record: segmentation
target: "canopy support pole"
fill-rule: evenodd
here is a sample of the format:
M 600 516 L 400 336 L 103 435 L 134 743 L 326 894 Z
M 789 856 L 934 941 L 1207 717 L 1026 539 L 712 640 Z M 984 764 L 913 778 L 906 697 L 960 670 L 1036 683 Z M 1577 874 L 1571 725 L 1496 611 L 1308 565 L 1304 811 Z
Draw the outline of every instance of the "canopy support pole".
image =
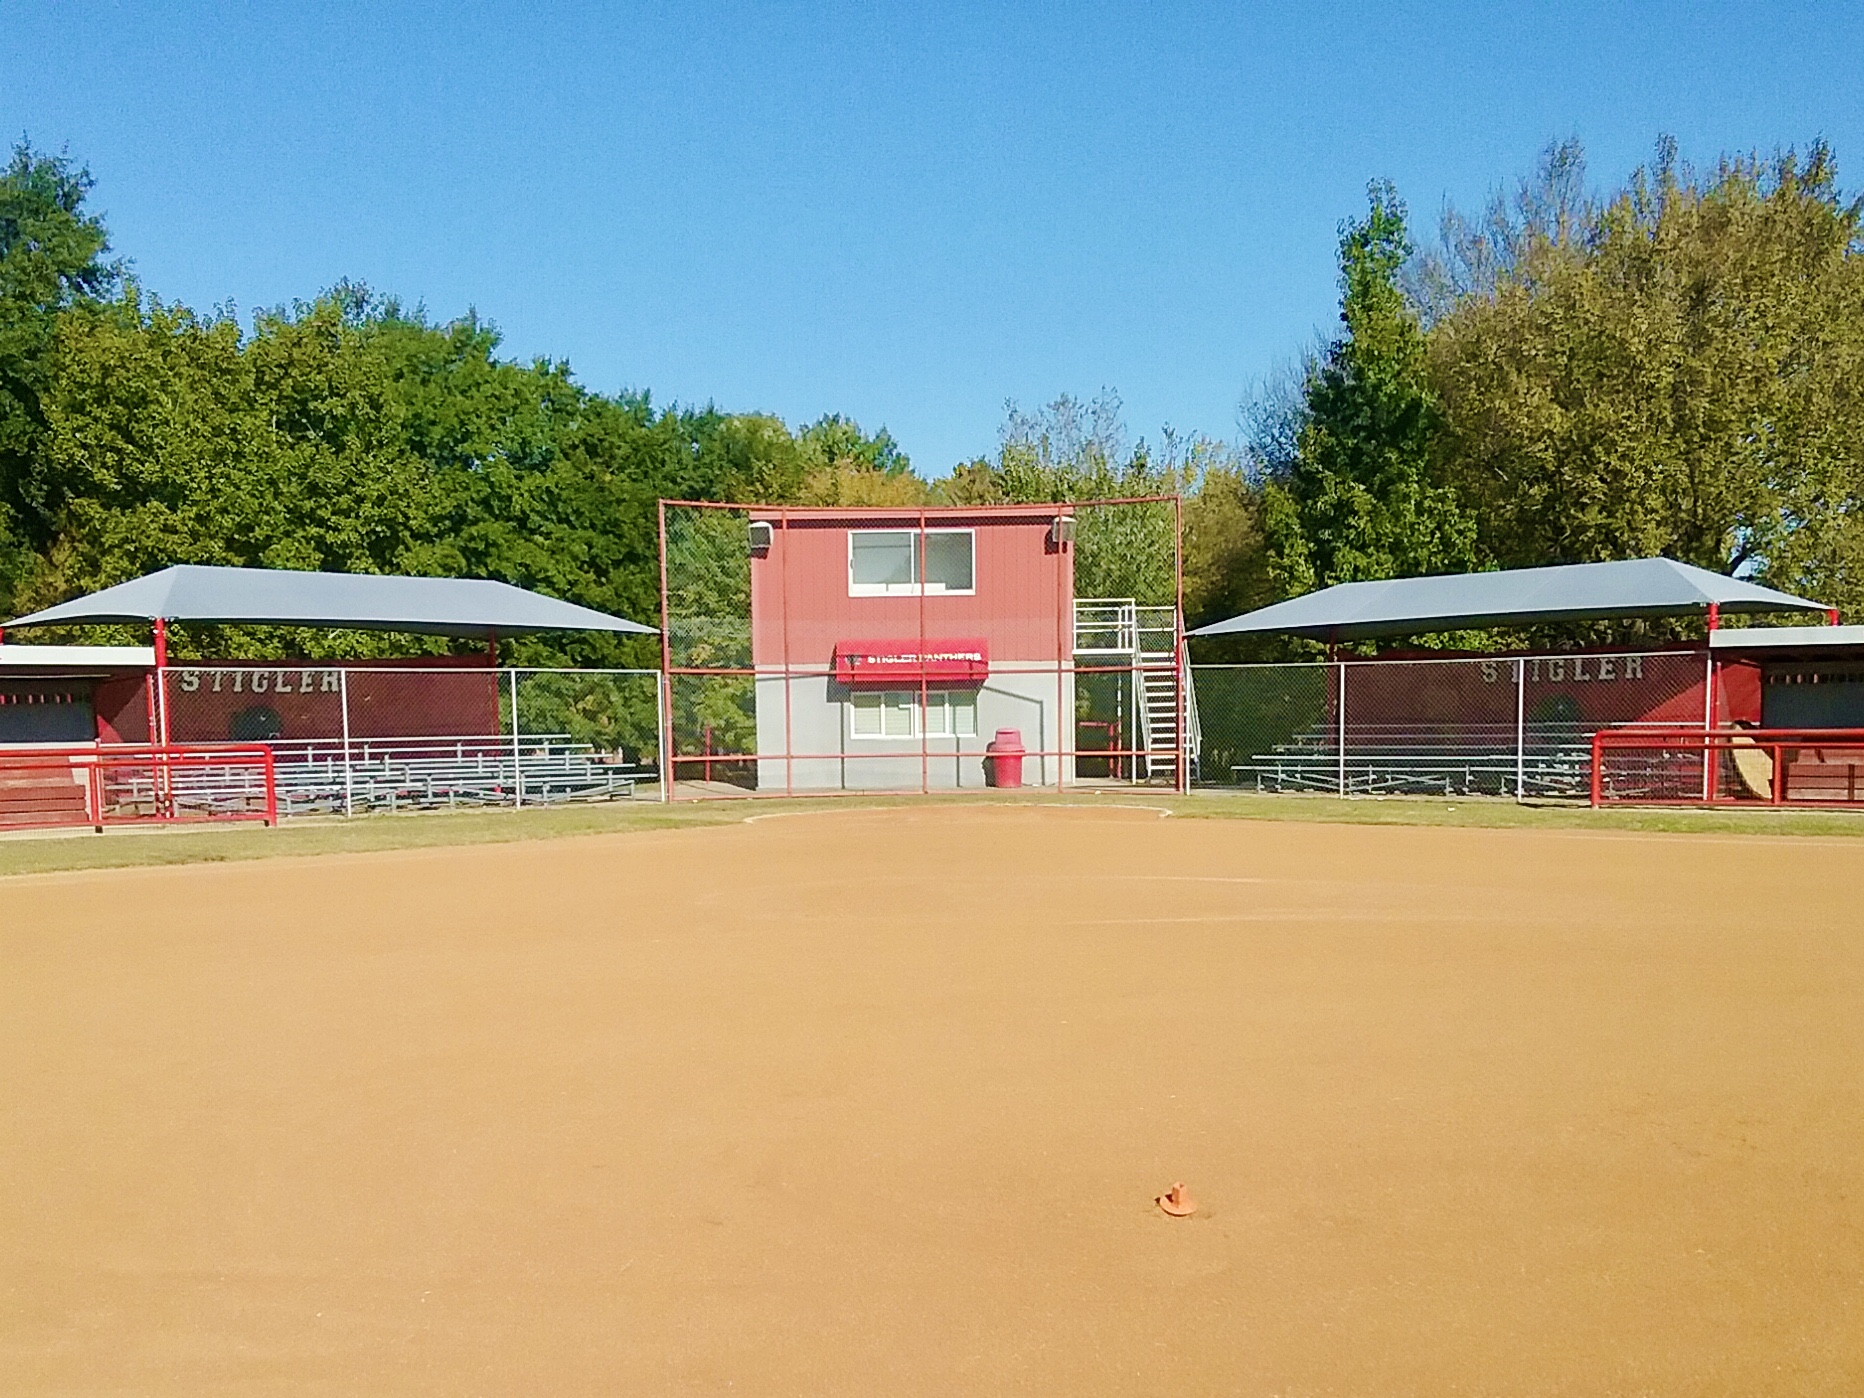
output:
M 153 633 L 155 701 L 154 706 L 156 724 L 155 741 L 165 748 L 168 743 L 168 720 L 166 702 L 167 634 L 167 620 L 159 616 L 153 619 Z

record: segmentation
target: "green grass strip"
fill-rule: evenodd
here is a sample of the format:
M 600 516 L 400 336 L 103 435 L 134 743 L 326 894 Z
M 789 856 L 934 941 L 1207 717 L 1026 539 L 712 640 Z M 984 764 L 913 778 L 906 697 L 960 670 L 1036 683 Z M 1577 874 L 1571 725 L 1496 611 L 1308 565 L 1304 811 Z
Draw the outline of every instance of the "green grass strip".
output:
M 1783 836 L 1864 836 L 1864 811 L 1836 810 L 1588 808 L 1560 803 L 1524 804 L 1497 798 L 1394 797 L 1345 799 L 1327 796 L 1205 792 L 1182 796 L 1144 790 L 1079 789 L 1067 792 L 977 793 L 882 797 L 856 795 L 806 799 L 683 801 L 671 807 L 644 801 L 547 809 L 406 814 L 293 820 L 276 830 L 256 826 L 114 829 L 104 835 L 62 831 L 0 837 L 0 876 L 495 843 L 660 829 L 713 826 L 780 811 L 822 811 L 932 804 L 1131 805 L 1168 810 L 1181 818 L 1449 827 L 1552 829 Z

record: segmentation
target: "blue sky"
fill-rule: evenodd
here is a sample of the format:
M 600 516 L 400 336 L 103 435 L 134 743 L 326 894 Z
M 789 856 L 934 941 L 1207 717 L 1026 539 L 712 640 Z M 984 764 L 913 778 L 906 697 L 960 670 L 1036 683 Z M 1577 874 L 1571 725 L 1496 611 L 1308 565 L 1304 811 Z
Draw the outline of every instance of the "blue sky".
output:
M 261 4 L 0 3 L 0 129 L 88 161 L 117 245 L 151 291 L 198 307 L 273 305 L 354 277 L 449 318 L 473 306 L 503 329 L 507 354 L 566 356 L 586 384 L 805 420 L 835 410 L 891 430 L 927 474 L 993 447 L 1004 403 L 1117 389 L 1135 435 L 1172 427 L 1233 438 L 1241 396 L 1333 322 L 1335 228 L 1362 208 L 1368 179 L 1392 177 L 1428 234 L 1446 198 L 1469 207 L 1528 169 L 1550 137 L 1580 136 L 1596 183 L 1622 178 L 1669 131 L 1691 159 L 1828 138 L 1848 189 L 1864 188 L 1864 7 L 1854 3 L 1114 6 Z

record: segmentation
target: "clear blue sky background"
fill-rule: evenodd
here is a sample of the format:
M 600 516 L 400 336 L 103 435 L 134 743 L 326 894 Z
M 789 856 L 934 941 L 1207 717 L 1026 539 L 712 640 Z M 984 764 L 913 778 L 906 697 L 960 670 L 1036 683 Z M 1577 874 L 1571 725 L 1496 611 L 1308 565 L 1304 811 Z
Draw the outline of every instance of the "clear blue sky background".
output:
M 588 384 L 805 420 L 833 410 L 890 428 L 927 474 L 993 447 L 1004 404 L 1117 388 L 1136 435 L 1171 426 L 1232 438 L 1240 397 L 1333 322 L 1336 225 L 1363 208 L 1367 179 L 1391 176 L 1429 233 L 1446 198 L 1470 207 L 1526 170 L 1550 137 L 1580 136 L 1596 183 L 1620 180 L 1669 131 L 1692 160 L 1829 138 L 1847 188 L 1864 188 L 1864 4 L 1323 4 L 1175 6 L 629 5 L 30 3 L 0 0 L 0 129 L 88 161 L 118 249 L 155 293 L 193 305 L 251 308 L 308 296 L 347 275 L 451 317 L 473 306 L 503 329 L 508 354 L 565 356 Z

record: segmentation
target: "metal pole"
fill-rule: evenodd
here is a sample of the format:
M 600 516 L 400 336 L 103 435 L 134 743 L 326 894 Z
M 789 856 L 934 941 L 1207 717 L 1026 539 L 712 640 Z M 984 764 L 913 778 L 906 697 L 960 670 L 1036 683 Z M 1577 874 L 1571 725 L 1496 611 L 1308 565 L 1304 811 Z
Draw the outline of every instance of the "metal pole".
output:
M 512 748 L 514 760 L 514 808 L 521 808 L 523 803 L 523 779 L 519 735 L 519 721 L 517 672 L 514 668 L 508 671 L 511 709 L 512 737 Z
M 921 507 L 918 517 L 918 530 L 915 543 L 915 576 L 918 594 L 918 655 L 919 685 L 917 723 L 920 731 L 921 751 L 921 794 L 929 793 L 929 736 L 926 730 L 929 704 L 929 690 L 926 655 L 926 614 L 928 581 L 926 575 L 927 545 L 927 512 Z
M 1190 789 L 1188 762 L 1190 755 L 1188 726 L 1189 706 L 1186 688 L 1189 676 L 1188 641 L 1183 634 L 1182 495 L 1174 495 L 1174 580 L 1173 659 L 1176 700 L 1177 762 L 1177 789 L 1180 794 L 1188 793 Z
M 1060 753 L 1064 750 L 1063 730 L 1075 734 L 1070 744 L 1078 741 L 1078 728 L 1071 718 L 1063 718 L 1068 709 L 1064 668 L 1073 665 L 1075 643 L 1073 619 L 1069 614 L 1073 609 L 1073 589 L 1066 544 L 1051 521 L 1051 531 L 1055 531 L 1056 581 L 1056 635 L 1053 653 L 1057 680 L 1057 753 L 1058 791 L 1062 789 Z M 1053 513 L 1054 518 L 1061 517 L 1058 507 Z M 1043 758 L 1044 775 L 1046 779 L 1046 758 Z M 1044 739 L 1039 741 L 1039 746 L 1047 746 Z
M 168 665 L 167 648 L 167 627 L 165 618 L 157 617 L 153 623 L 153 643 L 156 671 L 156 701 L 155 705 L 156 723 L 155 741 L 163 748 L 169 744 L 169 726 L 166 696 L 166 673 Z
M 788 507 L 779 510 L 780 529 L 777 547 L 781 549 L 779 564 L 779 582 L 782 623 L 781 637 L 782 653 L 781 681 L 783 688 L 785 787 L 786 796 L 794 795 L 793 747 L 793 678 L 791 666 L 788 572 L 788 556 L 790 549 L 788 537 Z M 755 645 L 753 651 L 753 669 L 755 673 Z M 754 687 L 759 682 L 754 672 Z
M 657 501 L 658 521 L 660 610 L 661 614 L 661 671 L 660 686 L 664 692 L 665 734 L 660 758 L 662 801 L 673 801 L 676 772 L 675 758 L 674 705 L 669 622 L 666 499 Z
M 341 668 L 339 672 L 339 684 L 344 770 L 344 805 L 346 817 L 353 816 L 353 769 L 351 755 L 351 735 L 350 712 L 348 701 L 347 668 Z
M 1516 661 L 1517 679 L 1516 729 L 1517 754 L 1516 775 L 1517 779 L 1516 794 L 1518 803 L 1525 800 L 1525 687 L 1526 659 L 1522 658 Z
M 1338 679 L 1337 704 L 1337 769 L 1338 795 L 1344 797 L 1347 791 L 1346 780 L 1346 665 L 1344 661 L 1336 661 Z

